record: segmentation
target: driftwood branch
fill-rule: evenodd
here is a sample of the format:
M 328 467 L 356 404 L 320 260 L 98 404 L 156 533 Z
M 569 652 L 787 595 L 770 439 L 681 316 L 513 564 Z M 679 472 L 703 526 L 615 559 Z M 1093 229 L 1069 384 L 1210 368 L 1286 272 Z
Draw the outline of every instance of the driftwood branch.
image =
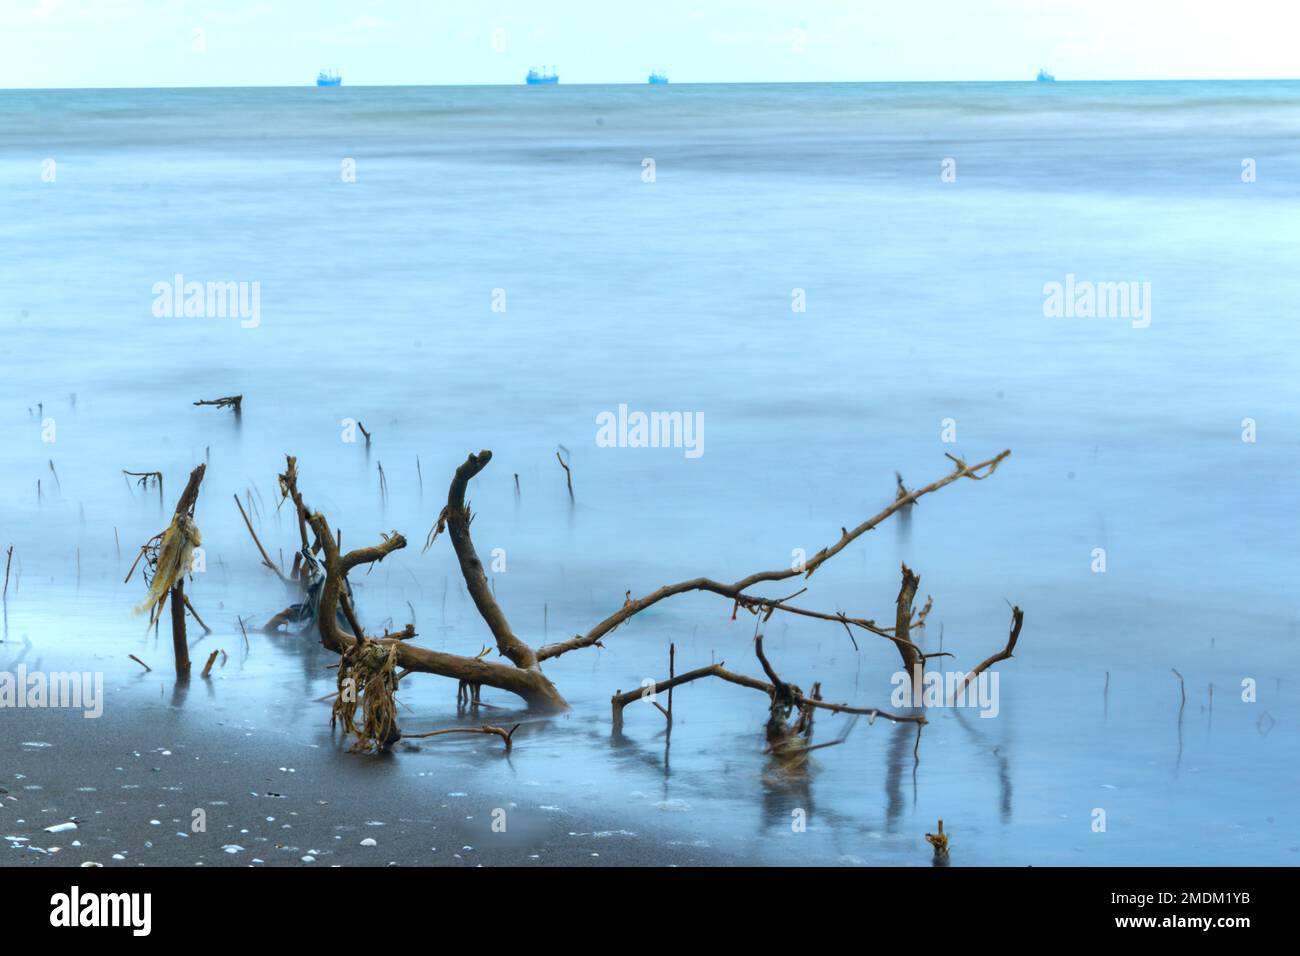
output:
M 473 544 L 470 533 L 471 514 L 465 499 L 467 484 L 491 461 L 492 453 L 484 449 L 477 455 L 470 454 L 464 463 L 457 468 L 449 489 L 446 508 L 443 513 L 445 525 L 460 565 L 467 589 L 479 613 L 495 638 L 498 651 L 520 668 L 537 668 L 538 660 L 534 650 L 515 636 L 503 612 L 497 603 Z
M 969 684 L 992 665 L 1011 658 L 1020 635 L 1023 623 L 1023 611 L 1018 607 L 1013 607 L 1009 637 L 1006 645 L 1002 650 L 986 659 L 965 675 L 961 683 L 954 693 L 954 700 L 958 699 Z
M 915 629 L 925 628 L 925 622 L 933 606 L 933 596 L 927 595 L 926 603 L 911 624 L 911 629 Z
M 216 660 L 220 652 L 219 650 L 212 650 L 201 673 L 201 677 L 205 679 L 209 678 L 212 667 Z
M 557 460 L 565 471 L 567 488 L 571 502 L 575 500 L 573 488 L 571 468 L 561 455 L 557 450 L 556 455 Z
M 213 633 L 212 629 L 206 625 L 194 607 L 188 595 L 183 598 L 185 607 L 203 629 L 206 635 Z
M 262 628 L 263 633 L 272 633 L 277 631 L 280 627 L 298 620 L 300 609 L 296 606 L 291 606 L 279 612 L 269 620 Z
M 341 654 L 359 640 L 398 641 L 396 663 L 400 670 L 435 674 L 457 680 L 469 685 L 485 685 L 510 692 L 520 697 L 534 710 L 553 712 L 567 709 L 567 703 L 535 664 L 530 667 L 499 663 L 478 658 L 436 651 L 403 642 L 416 635 L 410 624 L 399 633 L 378 638 L 366 638 L 362 632 L 355 636 L 344 633 L 337 625 L 336 617 L 347 573 L 358 565 L 374 562 L 406 546 L 406 539 L 399 534 L 388 535 L 381 544 L 340 554 L 339 544 L 322 513 L 309 513 L 298 492 L 296 473 L 287 472 L 279 478 L 298 508 L 302 509 L 319 545 L 324 548 L 326 579 L 322 587 L 317 619 L 323 646 Z M 476 566 L 484 587 L 477 597 L 491 599 L 491 593 L 468 535 L 468 517 L 463 498 L 465 483 L 488 461 L 481 456 L 470 456 L 470 460 L 458 470 L 449 493 L 449 505 L 458 504 L 453 544 L 459 539 L 468 552 L 462 559 L 462 568 Z M 517 647 L 512 647 L 522 662 L 529 659 L 521 650 L 532 651 L 519 641 Z M 510 634 L 503 614 L 494 622 Z M 501 640 L 494 627 L 500 650 Z M 461 519 L 464 527 L 456 527 Z
M 189 602 L 184 593 L 184 574 L 181 574 L 171 592 L 171 613 L 172 635 L 177 680 L 189 680 L 191 666 L 186 636 L 185 613 L 186 606 Z M 175 508 L 174 516 L 193 515 L 197 500 L 200 486 L 206 471 L 206 464 L 200 464 L 192 472 Z
M 513 745 L 512 740 L 513 734 L 521 724 L 517 723 L 508 731 L 498 726 L 485 724 L 478 727 L 452 728 L 415 734 L 403 734 L 404 739 L 426 738 L 451 734 L 486 734 L 499 736 L 504 742 L 505 752 L 510 753 Z
M 219 408 L 232 408 L 236 417 L 240 417 L 242 410 L 242 395 L 236 395 L 219 398 L 211 400 L 201 400 L 191 403 L 195 406 L 213 406 Z
M 851 617 L 839 612 L 833 614 L 798 608 L 786 603 L 793 595 L 786 598 L 772 599 L 746 595 L 738 595 L 735 600 L 735 606 L 744 608 L 754 613 L 764 612 L 765 619 L 770 617 L 773 612 L 780 611 L 806 617 L 840 623 L 845 626 L 856 649 L 857 645 L 852 636 L 851 626 L 859 628 L 897 644 L 911 644 L 910 638 L 897 638 L 889 628 L 882 628 L 873 621 L 866 619 Z
M 896 603 L 896 620 L 894 635 L 896 639 L 902 639 L 898 646 L 904 665 L 913 674 L 922 666 L 923 657 L 920 651 L 910 640 L 910 628 L 913 615 L 913 603 L 920 579 L 903 562 L 902 567 L 902 581 Z
M 733 684 L 759 691 L 771 696 L 775 688 L 771 683 L 727 670 L 724 666 L 725 662 L 711 665 L 686 672 L 667 680 L 656 683 L 653 688 L 655 695 L 706 677 L 714 677 Z M 878 717 L 892 722 L 924 724 L 928 720 L 922 715 L 899 715 L 878 708 L 854 706 L 810 699 L 800 694 L 794 697 L 796 704 L 830 712 L 868 716 L 873 720 Z M 623 724 L 623 711 L 626 706 L 643 697 L 650 688 L 640 688 L 627 692 L 617 691 L 611 700 L 615 733 L 621 732 Z
M 285 500 L 289 500 L 293 503 L 300 534 L 301 550 L 295 553 L 291 571 L 291 575 L 295 580 L 299 578 L 303 551 L 309 547 L 307 529 L 306 510 L 302 503 L 301 495 L 297 488 L 297 459 L 293 456 L 287 456 L 286 474 L 287 480 L 279 482 L 282 496 L 281 503 Z M 318 544 L 312 551 L 318 554 L 322 547 Z
M 281 570 L 270 558 L 255 532 L 238 494 L 234 494 L 233 497 L 249 532 L 262 557 L 263 564 L 277 575 L 282 581 L 289 582 Z
M 842 529 L 840 538 L 832 545 L 822 549 L 806 562 L 802 568 L 785 568 L 755 573 L 730 584 L 702 577 L 667 585 L 643 597 L 626 601 L 624 605 L 587 632 L 564 642 L 544 646 L 537 651 L 538 661 L 545 661 L 576 649 L 594 645 L 620 625 L 639 612 L 671 596 L 694 591 L 710 592 L 735 600 L 756 584 L 786 580 L 801 574 L 806 578 L 855 540 L 900 510 L 913 504 L 920 498 L 963 478 L 981 480 L 991 475 L 1011 453 L 1007 450 L 994 457 L 973 465 L 957 460 L 955 469 L 945 476 L 921 488 L 901 494 L 882 511 L 852 529 Z M 909 617 L 896 636 L 905 638 L 911 617 L 909 600 Z M 900 652 L 908 659 L 904 647 L 900 644 Z
M 485 660 L 487 648 L 477 656 L 442 653 L 405 642 L 416 635 L 412 624 L 395 634 L 367 636 L 347 598 L 347 574 L 355 568 L 379 562 L 408 543 L 395 531 L 373 546 L 341 552 L 341 535 L 332 531 L 324 515 L 307 508 L 297 487 L 296 461 L 288 456 L 286 472 L 279 476 L 283 497 L 294 502 L 304 543 L 311 528 L 314 550 L 322 551 L 325 575 L 316 616 L 322 644 L 344 657 L 344 661 L 382 653 L 391 688 L 411 673 L 431 673 L 457 680 L 463 698 L 478 703 L 478 689 L 484 685 L 514 693 L 535 710 L 554 712 L 568 708 L 563 698 L 541 670 L 540 662 L 595 643 L 638 612 L 668 597 L 692 591 L 715 593 L 733 600 L 733 617 L 740 606 L 767 620 L 777 611 L 841 624 L 852 635 L 854 628 L 892 641 L 909 668 L 921 667 L 927 657 L 951 655 L 923 653 L 910 637 L 911 629 L 923 626 L 932 604 L 929 600 L 919 614 L 913 609 L 920 578 L 904 565 L 893 627 L 883 627 L 868 619 L 808 610 L 788 603 L 799 593 L 780 598 L 767 598 L 745 593 L 756 585 L 810 575 L 855 540 L 919 498 L 963 478 L 981 480 L 993 472 L 1010 451 L 971 466 L 954 458 L 955 468 L 946 476 L 915 490 L 900 489 L 898 497 L 882 511 L 853 529 L 841 529 L 840 539 L 815 554 L 803 567 L 759 572 L 731 583 L 701 577 L 669 585 L 635 600 L 629 593 L 623 606 L 585 634 L 535 650 L 516 635 L 494 595 L 470 535 L 473 514 L 466 498 L 469 483 L 491 462 L 491 451 L 469 455 L 452 476 L 446 503 L 426 541 L 426 549 L 445 531 L 451 540 L 466 587 L 505 662 Z M 924 726 L 924 714 L 896 714 L 877 708 L 822 701 L 819 684 L 807 695 L 795 685 L 782 680 L 763 653 L 761 634 L 755 638 L 755 652 L 768 681 L 728 671 L 721 663 L 677 675 L 671 662 L 669 678 L 653 686 L 655 694 L 710 676 L 768 695 L 773 720 L 780 718 L 783 739 L 797 739 L 809 750 L 814 712 L 826 711 Z M 614 731 L 621 731 L 625 706 L 646 694 L 639 689 L 611 697 Z M 1007 648 L 972 672 L 967 681 L 1013 652 L 1021 618 L 1018 611 Z M 453 728 L 409 736 L 421 737 L 455 733 L 494 733 L 510 744 L 509 733 L 485 726 L 478 728 Z M 338 622 L 341 612 L 354 633 L 348 634 Z M 276 568 L 258 542 L 265 565 Z M 284 611 L 272 623 L 283 621 Z
M 935 857 L 940 858 L 947 858 L 949 851 L 949 835 L 944 832 L 944 828 L 943 819 L 938 819 L 937 834 L 926 833 L 925 838 L 933 847 Z
M 154 481 L 159 493 L 159 503 L 161 508 L 163 504 L 163 474 L 159 471 L 133 472 L 123 469 L 123 474 L 128 478 L 135 478 L 138 485 L 142 490 L 147 490 L 150 481 Z

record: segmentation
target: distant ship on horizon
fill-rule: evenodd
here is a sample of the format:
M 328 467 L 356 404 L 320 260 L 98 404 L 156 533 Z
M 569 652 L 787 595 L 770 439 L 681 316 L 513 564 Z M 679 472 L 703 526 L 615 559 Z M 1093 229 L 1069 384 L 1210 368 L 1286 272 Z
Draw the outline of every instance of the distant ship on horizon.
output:
M 540 72 L 537 68 L 530 69 L 526 77 L 526 85 L 558 85 L 559 77 L 553 68 L 543 68 Z
M 1055 82 L 1055 76 L 1044 69 L 1040 67 L 1036 78 L 1037 82 Z
M 657 70 L 650 73 L 648 80 L 648 83 L 653 85 L 668 84 L 669 80 L 668 75 L 663 70 Z
M 342 81 L 341 75 L 335 70 L 329 72 L 323 71 L 319 72 L 316 81 L 317 87 L 334 86 L 340 86 Z

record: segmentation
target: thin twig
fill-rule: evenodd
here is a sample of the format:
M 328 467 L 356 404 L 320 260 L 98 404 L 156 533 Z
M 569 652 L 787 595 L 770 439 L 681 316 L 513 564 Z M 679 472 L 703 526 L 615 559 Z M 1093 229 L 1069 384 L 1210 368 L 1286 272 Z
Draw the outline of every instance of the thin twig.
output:
M 262 556 L 263 564 L 275 573 L 282 581 L 289 582 L 281 569 L 272 561 L 262 545 L 237 494 L 234 494 L 234 499 L 249 532 Z
M 571 470 L 570 467 L 561 456 L 560 452 L 557 450 L 556 455 L 557 460 L 565 471 L 567 487 L 571 502 L 575 500 L 572 482 Z
M 193 606 L 189 596 L 185 594 L 184 599 L 184 606 L 204 630 L 205 634 L 213 633 L 212 629 L 206 625 Z

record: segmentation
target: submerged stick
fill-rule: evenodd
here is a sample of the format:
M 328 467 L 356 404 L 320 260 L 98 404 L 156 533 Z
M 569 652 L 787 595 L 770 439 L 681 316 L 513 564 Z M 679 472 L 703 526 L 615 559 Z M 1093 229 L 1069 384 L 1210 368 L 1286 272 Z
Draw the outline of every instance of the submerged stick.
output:
M 185 613 L 184 575 L 182 572 L 171 592 L 172 601 L 171 612 L 173 646 L 175 658 L 176 675 L 178 680 L 188 680 L 191 669 L 188 647 L 186 640 Z M 197 501 L 200 486 L 206 471 L 206 464 L 200 464 L 193 470 L 175 509 L 175 516 L 180 517 L 192 514 Z
M 895 500 L 878 514 L 851 529 L 842 529 L 840 537 L 835 543 L 820 550 L 800 567 L 788 567 L 755 573 L 731 583 L 700 577 L 664 586 L 646 596 L 628 600 L 616 611 L 587 632 L 564 642 L 542 646 L 536 654 L 541 662 L 573 650 L 598 644 L 602 638 L 637 613 L 669 597 L 692 591 L 710 592 L 734 600 L 745 591 L 758 584 L 783 580 L 801 575 L 807 580 L 819 568 L 863 534 L 868 532 L 901 509 L 912 504 L 920 498 L 961 479 L 982 481 L 995 472 L 999 464 L 1011 454 L 1009 449 L 991 458 L 970 466 L 959 459 L 954 469 L 946 475 Z M 905 637 L 907 629 L 904 625 L 903 634 L 894 636 Z
M 201 400 L 191 403 L 195 406 L 211 406 L 219 408 L 232 408 L 236 417 L 240 417 L 242 410 L 242 395 L 234 395 L 211 400 Z
M 143 489 L 147 489 L 148 485 L 151 480 L 155 483 L 159 493 L 159 503 L 161 508 L 163 504 L 163 476 L 160 471 L 132 472 L 123 469 L 124 476 L 137 479 L 137 484 Z
M 269 557 L 252 526 L 246 511 L 237 494 L 233 496 L 244 522 L 262 557 L 264 565 L 274 572 L 282 581 L 289 582 L 282 571 Z
M 675 676 L 675 643 L 670 642 L 669 659 L 669 676 L 670 682 Z M 673 716 L 673 688 L 669 686 L 668 695 L 668 699 L 667 718 L 670 726 L 672 724 Z
M 201 673 L 201 677 L 205 679 L 209 678 L 212 667 L 218 656 L 219 652 L 218 650 L 214 650 L 210 654 L 204 667 Z
M 416 734 L 402 734 L 402 739 L 425 738 L 458 733 L 498 735 L 505 743 L 505 752 L 509 753 L 512 749 L 512 735 L 521 724 L 517 723 L 509 731 L 497 726 L 485 724 L 475 728 L 452 728 Z
M 925 833 L 925 839 L 933 846 L 935 857 L 946 857 L 949 852 L 949 836 L 944 831 L 943 820 L 939 818 L 938 825 L 938 830 L 937 834 Z
M 184 595 L 184 606 L 204 630 L 205 634 L 212 634 L 212 629 L 206 625 L 193 606 L 188 595 Z
M 772 695 L 775 689 L 773 684 L 726 670 L 722 662 L 693 670 L 654 685 L 653 692 L 658 694 L 684 684 L 706 677 L 716 677 L 725 681 Z M 835 704 L 794 694 L 793 700 L 798 705 L 807 706 L 832 712 L 867 716 L 873 719 L 880 717 L 892 722 L 924 724 L 928 722 L 924 715 L 898 715 L 876 708 L 853 707 L 847 704 Z M 624 708 L 642 697 L 646 689 L 642 687 L 628 692 L 617 691 L 611 699 L 614 728 L 617 733 L 622 729 Z
M 558 450 L 556 456 L 557 460 L 565 471 L 567 487 L 571 502 L 575 500 L 572 482 L 571 469 L 561 456 Z

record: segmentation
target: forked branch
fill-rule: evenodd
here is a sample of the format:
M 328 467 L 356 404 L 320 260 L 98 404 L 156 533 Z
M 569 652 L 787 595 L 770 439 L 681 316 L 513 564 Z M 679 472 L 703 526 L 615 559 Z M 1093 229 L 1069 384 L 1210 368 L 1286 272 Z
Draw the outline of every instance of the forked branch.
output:
M 954 457 L 956 467 L 947 475 L 923 487 L 910 491 L 900 490 L 899 496 L 880 512 L 852 529 L 841 529 L 841 536 L 835 543 L 820 550 L 800 568 L 785 568 L 755 573 L 732 583 L 726 583 L 702 577 L 667 585 L 641 598 L 627 600 L 624 605 L 585 634 L 578 635 L 567 641 L 544 646 L 537 651 L 538 661 L 545 661 L 576 649 L 594 645 L 613 630 L 639 612 L 671 596 L 694 591 L 712 592 L 736 601 L 745 591 L 757 584 L 785 580 L 801 574 L 807 579 L 823 564 L 839 553 L 852 542 L 881 523 L 900 510 L 913 504 L 920 498 L 963 478 L 982 480 L 992 474 L 1001 462 L 1012 453 L 1008 449 L 996 456 L 971 466 Z M 910 600 L 908 617 L 895 632 L 896 637 L 906 638 L 911 617 Z M 898 644 L 907 662 L 908 654 L 903 644 Z
M 347 634 L 338 626 L 336 616 L 344 595 L 347 572 L 361 565 L 379 561 L 391 553 L 406 547 L 406 539 L 395 531 L 379 544 L 342 553 L 325 517 L 318 512 L 309 513 L 298 491 L 296 470 L 289 469 L 279 477 L 282 490 L 305 515 L 304 519 L 324 552 L 326 576 L 316 617 L 323 645 L 341 655 L 359 639 L 380 642 L 398 642 L 395 664 L 400 670 L 435 674 L 473 685 L 483 684 L 516 694 L 535 710 L 550 712 L 567 710 L 568 704 L 536 665 L 526 668 L 478 658 L 435 651 L 404 642 L 415 636 L 414 626 L 408 625 L 399 633 L 367 638 L 359 625 L 353 624 L 357 637 Z M 454 478 L 448 505 L 463 500 L 464 485 L 471 477 L 468 463 L 456 472 L 462 479 L 458 492 Z M 463 529 L 465 543 L 472 553 L 472 544 L 468 540 L 468 516 Z M 349 605 L 345 606 L 351 624 L 356 620 Z M 468 510 L 461 504 L 461 515 Z M 490 590 L 484 585 L 490 599 Z

